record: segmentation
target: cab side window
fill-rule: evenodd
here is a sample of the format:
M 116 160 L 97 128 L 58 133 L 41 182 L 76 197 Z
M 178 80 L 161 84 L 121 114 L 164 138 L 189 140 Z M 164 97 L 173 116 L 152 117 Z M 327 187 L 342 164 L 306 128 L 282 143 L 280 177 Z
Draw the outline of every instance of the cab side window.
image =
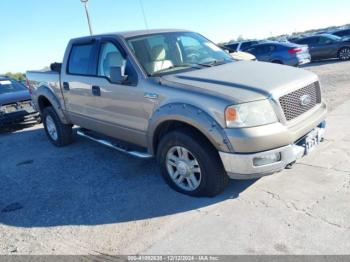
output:
M 103 42 L 100 47 L 97 74 L 99 77 L 103 77 L 107 78 L 111 82 L 116 83 L 114 84 L 119 84 L 119 82 L 113 81 L 111 75 L 112 71 L 116 72 L 118 71 L 125 76 L 125 80 L 123 80 L 121 84 L 126 85 L 133 85 L 133 86 L 137 85 L 138 79 L 137 73 L 133 67 L 130 61 L 124 54 L 118 46 L 111 42 Z
M 72 46 L 72 47 L 68 63 L 68 72 L 69 74 L 80 75 L 93 75 L 90 64 L 93 60 L 94 50 L 94 44 L 76 44 Z
M 100 56 L 98 67 L 98 76 L 104 76 L 108 78 L 110 78 L 111 74 L 111 68 L 116 67 L 120 67 L 124 72 L 126 65 L 126 61 L 122 54 L 119 50 L 114 44 L 110 43 L 103 43 L 101 46 L 100 53 L 99 58 Z

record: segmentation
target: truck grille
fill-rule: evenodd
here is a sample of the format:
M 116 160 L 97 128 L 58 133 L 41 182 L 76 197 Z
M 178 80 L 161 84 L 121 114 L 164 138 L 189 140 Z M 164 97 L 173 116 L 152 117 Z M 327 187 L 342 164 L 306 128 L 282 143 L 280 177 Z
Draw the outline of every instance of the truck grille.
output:
M 315 82 L 305 87 L 285 95 L 279 98 L 279 101 L 287 121 L 290 121 L 308 111 L 314 107 L 321 102 L 321 94 L 319 82 Z M 304 97 L 308 97 L 307 101 L 302 101 Z

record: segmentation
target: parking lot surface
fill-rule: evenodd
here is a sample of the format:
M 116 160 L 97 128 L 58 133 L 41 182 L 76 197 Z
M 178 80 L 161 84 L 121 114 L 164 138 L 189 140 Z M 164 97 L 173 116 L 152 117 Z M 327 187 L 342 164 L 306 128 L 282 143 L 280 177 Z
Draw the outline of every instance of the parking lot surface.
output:
M 65 148 L 56 148 L 48 142 L 41 125 L 21 130 L 0 133 L 0 254 L 111 254 L 305 254 L 350 254 L 350 206 L 350 62 L 331 61 L 309 65 L 304 68 L 319 74 L 323 85 L 324 95 L 330 106 L 331 111 L 328 116 L 328 128 L 325 142 L 310 155 L 297 164 L 294 168 L 262 179 L 250 181 L 233 181 L 224 193 L 214 198 L 193 198 L 174 192 L 162 180 L 154 160 L 143 160 L 135 159 L 79 137 L 75 143 Z

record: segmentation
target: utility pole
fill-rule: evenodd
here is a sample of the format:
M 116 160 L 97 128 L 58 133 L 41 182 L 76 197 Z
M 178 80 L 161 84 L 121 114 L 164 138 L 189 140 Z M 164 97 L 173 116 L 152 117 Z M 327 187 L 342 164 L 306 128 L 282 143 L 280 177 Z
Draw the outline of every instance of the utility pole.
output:
M 139 2 L 141 9 L 144 20 L 144 22 L 146 30 L 147 30 L 149 29 L 148 24 L 148 23 L 144 7 L 143 2 L 142 0 L 139 0 Z
M 89 0 L 81 0 L 81 1 L 84 5 L 87 18 L 89 28 L 90 34 L 91 35 L 93 35 L 91 23 L 89 14 L 87 5 L 88 1 Z

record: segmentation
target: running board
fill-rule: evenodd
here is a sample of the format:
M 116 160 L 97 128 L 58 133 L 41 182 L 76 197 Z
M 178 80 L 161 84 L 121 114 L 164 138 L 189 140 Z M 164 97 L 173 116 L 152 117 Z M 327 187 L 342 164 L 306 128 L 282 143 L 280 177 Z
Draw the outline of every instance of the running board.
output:
M 149 154 L 143 152 L 135 151 L 130 151 L 121 147 L 118 146 L 107 140 L 100 138 L 95 137 L 87 133 L 80 129 L 78 130 L 77 131 L 77 135 L 83 137 L 101 144 L 116 150 L 122 153 L 123 153 L 136 157 L 144 159 L 152 158 L 153 156 Z

